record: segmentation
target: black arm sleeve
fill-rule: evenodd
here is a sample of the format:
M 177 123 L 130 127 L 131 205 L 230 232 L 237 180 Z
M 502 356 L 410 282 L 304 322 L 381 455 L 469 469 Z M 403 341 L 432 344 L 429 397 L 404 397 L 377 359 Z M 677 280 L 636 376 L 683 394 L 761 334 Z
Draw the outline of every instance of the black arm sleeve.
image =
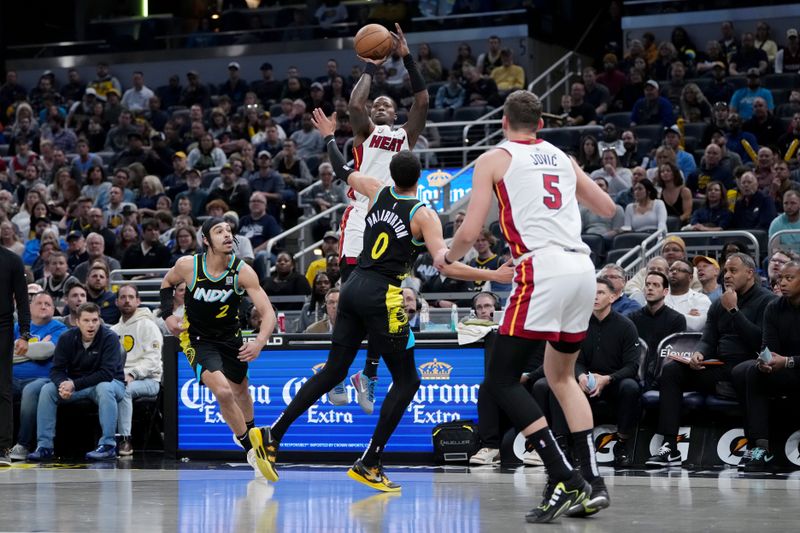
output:
M 333 167 L 336 177 L 346 183 L 349 177 L 355 170 L 346 165 L 345 159 L 337 147 L 334 136 L 330 135 L 324 138 L 330 160 L 330 162 Z
M 161 318 L 164 320 L 173 314 L 174 306 L 174 287 L 166 287 L 160 289 L 160 300 Z
M 423 91 L 427 91 L 427 86 L 423 77 L 420 72 L 412 55 L 408 54 L 403 59 L 404 65 L 409 75 L 411 85 L 413 93 L 417 93 Z
M 30 325 L 31 319 L 28 295 L 23 263 L 21 259 L 16 258 L 12 267 L 12 279 L 14 300 L 15 300 L 20 336 L 30 334 Z

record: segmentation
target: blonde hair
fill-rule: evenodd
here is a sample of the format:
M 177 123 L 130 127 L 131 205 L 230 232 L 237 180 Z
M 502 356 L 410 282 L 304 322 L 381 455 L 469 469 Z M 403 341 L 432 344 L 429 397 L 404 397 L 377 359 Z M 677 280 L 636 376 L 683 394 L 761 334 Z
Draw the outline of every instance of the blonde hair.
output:
M 163 194 L 165 191 L 162 183 L 157 176 L 151 175 L 146 175 L 142 181 L 142 185 L 147 184 L 152 190 L 154 195 Z

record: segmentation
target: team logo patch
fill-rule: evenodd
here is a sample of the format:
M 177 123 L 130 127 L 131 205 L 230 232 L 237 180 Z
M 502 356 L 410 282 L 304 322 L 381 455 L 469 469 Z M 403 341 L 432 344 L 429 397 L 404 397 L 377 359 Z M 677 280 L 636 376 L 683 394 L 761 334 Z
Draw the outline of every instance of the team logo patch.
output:
M 122 339 L 122 345 L 125 351 L 128 352 L 132 351 L 135 345 L 135 338 L 130 335 L 124 335 Z

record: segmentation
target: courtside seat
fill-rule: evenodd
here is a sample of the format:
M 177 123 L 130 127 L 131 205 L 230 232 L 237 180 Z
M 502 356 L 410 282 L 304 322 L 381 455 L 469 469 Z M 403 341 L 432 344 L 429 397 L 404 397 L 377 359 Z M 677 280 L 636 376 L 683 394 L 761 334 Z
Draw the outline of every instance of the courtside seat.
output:
M 743 413 L 742 405 L 737 401 L 724 398 L 714 395 L 708 395 L 705 400 L 705 404 L 706 408 L 712 411 L 733 415 L 738 415 Z
M 693 410 L 701 408 L 706 405 L 706 396 L 698 392 L 683 392 L 683 402 L 682 404 L 684 409 Z M 642 396 L 642 404 L 645 409 L 650 409 L 658 407 L 660 403 L 660 392 L 657 390 L 651 390 L 646 392 Z

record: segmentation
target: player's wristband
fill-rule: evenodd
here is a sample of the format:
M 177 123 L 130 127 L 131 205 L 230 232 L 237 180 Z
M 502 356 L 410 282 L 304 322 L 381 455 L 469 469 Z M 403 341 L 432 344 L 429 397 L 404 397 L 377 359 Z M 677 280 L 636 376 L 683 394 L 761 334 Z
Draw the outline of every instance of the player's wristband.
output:
M 373 63 L 366 63 L 365 69 L 364 70 L 364 74 L 371 75 L 369 76 L 374 76 L 374 75 L 377 70 L 377 66 Z
M 346 165 L 344 158 L 338 148 L 333 135 L 329 135 L 324 138 L 331 165 L 337 178 L 346 182 L 348 178 L 354 171 L 353 169 Z
M 419 70 L 412 55 L 408 54 L 403 59 L 404 65 L 409 75 L 412 92 L 417 93 L 423 91 L 427 91 L 427 85 Z
M 173 314 L 174 306 L 174 288 L 172 287 L 160 288 L 160 298 L 161 318 L 165 320 Z

